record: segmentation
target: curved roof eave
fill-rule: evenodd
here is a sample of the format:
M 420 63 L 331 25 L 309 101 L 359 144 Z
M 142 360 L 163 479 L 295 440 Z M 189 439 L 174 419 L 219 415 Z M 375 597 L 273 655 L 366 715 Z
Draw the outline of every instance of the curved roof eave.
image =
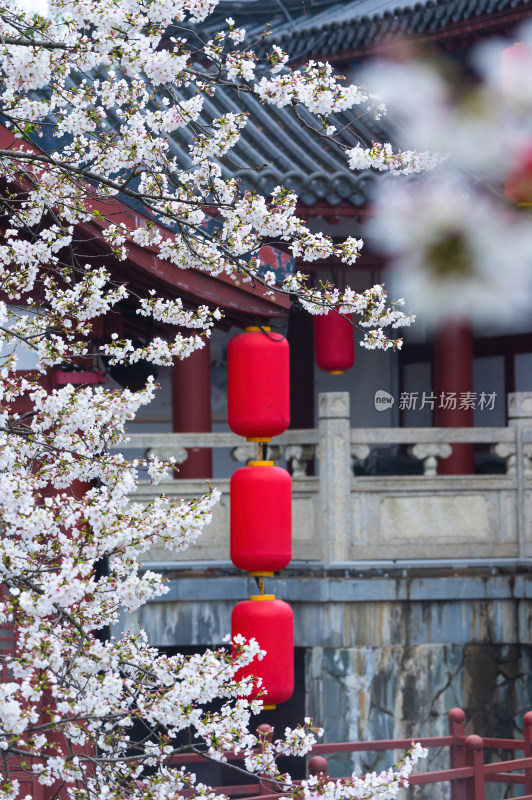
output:
M 423 0 L 414 3 L 397 0 L 352 0 L 346 3 L 340 2 L 313 15 L 301 16 L 291 23 L 283 21 L 274 25 L 267 40 L 269 46 L 273 41 L 290 53 L 292 62 L 314 57 L 339 57 L 343 53 L 353 55 L 358 52 L 365 53 L 385 42 L 401 36 L 428 37 L 437 40 L 439 36 L 449 39 L 449 33 L 455 28 L 458 36 L 471 35 L 479 31 L 492 29 L 496 30 L 505 24 L 515 24 L 522 19 L 532 16 L 532 0 L 433 0 Z M 258 36 L 259 26 L 252 26 L 247 33 L 250 41 Z

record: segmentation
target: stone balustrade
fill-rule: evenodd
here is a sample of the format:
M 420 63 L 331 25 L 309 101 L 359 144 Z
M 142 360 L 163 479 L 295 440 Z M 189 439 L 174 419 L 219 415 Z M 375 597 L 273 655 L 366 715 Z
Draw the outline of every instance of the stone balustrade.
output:
M 293 475 L 293 563 L 311 567 L 346 568 L 358 563 L 413 560 L 500 559 L 526 559 L 532 556 L 532 392 L 509 395 L 509 425 L 505 428 L 401 428 L 350 429 L 349 395 L 345 393 L 320 394 L 318 429 L 288 431 L 268 445 L 266 458 L 290 464 Z M 178 463 L 184 463 L 187 447 L 228 448 L 236 461 L 243 463 L 257 458 L 257 446 L 231 433 L 132 434 L 126 447 L 146 450 L 162 458 L 174 457 Z M 148 557 L 161 566 L 194 562 L 227 563 L 229 558 L 229 478 L 214 481 L 223 494 L 211 526 L 207 527 L 198 544 L 184 552 L 182 558 L 154 548 Z M 454 443 L 487 444 L 495 456 L 506 461 L 506 474 L 437 476 L 437 461 L 450 455 Z M 405 446 L 412 458 L 422 462 L 422 475 L 377 475 L 364 468 L 371 451 L 387 446 Z M 148 501 L 159 491 L 190 499 L 202 493 L 206 482 L 197 480 L 172 480 L 156 487 L 141 483 L 136 499 Z M 306 464 L 316 458 L 317 476 L 306 475 Z

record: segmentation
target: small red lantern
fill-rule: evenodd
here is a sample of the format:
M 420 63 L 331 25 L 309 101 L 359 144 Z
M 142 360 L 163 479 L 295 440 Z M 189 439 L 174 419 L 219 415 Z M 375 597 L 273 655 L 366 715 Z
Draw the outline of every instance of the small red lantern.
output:
M 328 313 L 313 316 L 316 362 L 319 368 L 332 374 L 341 374 L 346 370 L 353 366 L 355 358 L 353 324 L 353 314 L 342 315 L 331 309 Z
M 231 339 L 228 348 L 227 356 L 228 372 L 228 423 L 232 431 L 253 441 L 269 441 L 272 436 L 282 433 L 288 428 L 290 416 L 289 377 L 289 347 L 286 339 L 278 334 L 271 334 L 269 328 L 260 329 L 252 327 Z
M 231 477 L 230 486 L 230 553 L 232 562 L 237 568 L 248 571 L 255 575 L 268 575 L 287 566 L 291 559 L 291 478 L 287 470 L 274 466 L 273 461 L 257 461 L 237 470 Z
M 236 673 L 237 681 L 249 676 L 262 677 L 262 685 L 253 690 L 247 699 L 254 699 L 262 688 L 268 692 L 264 697 L 265 708 L 270 708 L 289 699 L 293 692 L 294 686 L 293 623 L 293 612 L 288 604 L 280 600 L 276 600 L 274 595 L 256 595 L 245 601 L 238 603 L 233 609 L 231 621 L 232 638 L 239 633 L 247 639 L 255 638 L 266 654 L 262 660 L 256 660 Z
M 101 384 L 105 383 L 105 376 L 103 372 L 92 370 L 61 370 L 61 369 L 55 372 L 55 381 L 56 385 L 65 385 L 69 384 L 78 385 Z
M 505 193 L 508 200 L 513 203 L 520 206 L 527 206 L 532 205 L 532 138 L 526 131 L 516 132 L 515 140 L 508 155 L 505 176 Z M 507 95 L 520 94 L 520 87 L 527 88 L 532 67 L 532 48 L 523 42 L 514 44 L 503 51 L 501 69 L 501 82 L 503 93 Z

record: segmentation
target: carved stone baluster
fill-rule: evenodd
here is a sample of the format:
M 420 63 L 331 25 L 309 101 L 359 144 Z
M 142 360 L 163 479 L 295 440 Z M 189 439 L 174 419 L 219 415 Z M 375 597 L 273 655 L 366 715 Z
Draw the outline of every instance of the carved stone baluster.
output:
M 426 444 L 419 443 L 408 448 L 409 455 L 419 460 L 423 460 L 423 475 L 430 477 L 437 475 L 437 462 L 438 458 L 446 459 L 452 454 L 452 449 L 451 445 L 444 443 L 438 444 L 424 443 Z
M 292 476 L 294 478 L 302 478 L 306 477 L 306 464 L 314 458 L 314 445 L 288 445 L 285 449 L 286 460 L 291 464 Z
M 527 477 L 532 475 L 532 442 L 524 445 L 523 449 L 524 457 L 524 464 L 525 474 Z
M 258 460 L 257 449 L 257 445 L 254 443 L 245 443 L 232 448 L 230 454 L 232 459 L 240 463 Z
M 270 445 L 267 445 L 266 452 L 266 460 L 274 461 L 278 461 L 282 459 L 283 455 L 283 449 L 281 445 L 274 444 Z
M 359 461 L 363 461 L 369 457 L 370 451 L 370 446 L 363 444 L 352 444 L 350 448 L 350 455 L 353 463 L 352 465 L 354 469 L 355 465 L 354 462 Z
M 516 476 L 517 459 L 516 452 L 516 444 L 509 442 L 503 442 L 492 445 L 490 448 L 492 454 L 500 458 L 505 459 L 506 463 L 506 475 Z M 525 458 L 525 472 L 527 472 L 530 468 L 529 458 Z M 525 449 L 525 457 L 527 456 L 526 447 Z

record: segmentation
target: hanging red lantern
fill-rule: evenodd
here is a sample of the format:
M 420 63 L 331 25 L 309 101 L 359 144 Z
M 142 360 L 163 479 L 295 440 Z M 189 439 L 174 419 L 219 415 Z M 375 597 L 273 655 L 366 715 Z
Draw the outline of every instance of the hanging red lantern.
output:
M 274 466 L 273 461 L 257 461 L 237 470 L 232 476 L 230 483 L 230 556 L 234 565 L 255 575 L 268 575 L 287 566 L 291 559 L 291 477 L 285 469 Z
M 513 203 L 520 206 L 527 206 L 532 205 L 532 138 L 527 131 L 516 132 L 515 140 L 508 152 L 505 176 L 505 193 L 508 200 Z M 527 88 L 532 64 L 532 48 L 523 42 L 514 44 L 503 51 L 501 69 L 501 82 L 503 94 L 509 96 L 519 94 L 521 85 Z
M 69 384 L 78 385 L 101 384 L 105 383 L 105 376 L 103 372 L 92 370 L 60 369 L 55 372 L 54 380 L 56 385 L 65 385 Z
M 262 329 L 250 327 L 245 332 L 234 337 L 230 340 L 227 353 L 228 405 L 228 425 L 234 433 L 245 436 L 252 441 L 269 441 L 271 437 L 282 433 L 288 428 L 290 416 L 289 377 L 289 349 L 287 340 L 282 335 L 269 333 L 269 328 Z
M 256 660 L 236 673 L 235 679 L 240 680 L 249 676 L 260 677 L 262 681 L 261 687 L 256 687 L 247 699 L 254 699 L 262 688 L 268 692 L 262 697 L 266 708 L 270 708 L 289 699 L 293 692 L 294 682 L 293 612 L 288 604 L 280 600 L 276 600 L 274 595 L 257 595 L 250 597 L 249 601 L 240 602 L 233 609 L 231 620 L 232 637 L 240 634 L 247 639 L 255 638 L 266 654 L 262 660 Z
M 353 323 L 353 314 L 342 315 L 331 309 L 328 313 L 313 316 L 315 350 L 316 362 L 319 368 L 332 374 L 341 374 L 346 370 L 353 366 L 355 358 Z

